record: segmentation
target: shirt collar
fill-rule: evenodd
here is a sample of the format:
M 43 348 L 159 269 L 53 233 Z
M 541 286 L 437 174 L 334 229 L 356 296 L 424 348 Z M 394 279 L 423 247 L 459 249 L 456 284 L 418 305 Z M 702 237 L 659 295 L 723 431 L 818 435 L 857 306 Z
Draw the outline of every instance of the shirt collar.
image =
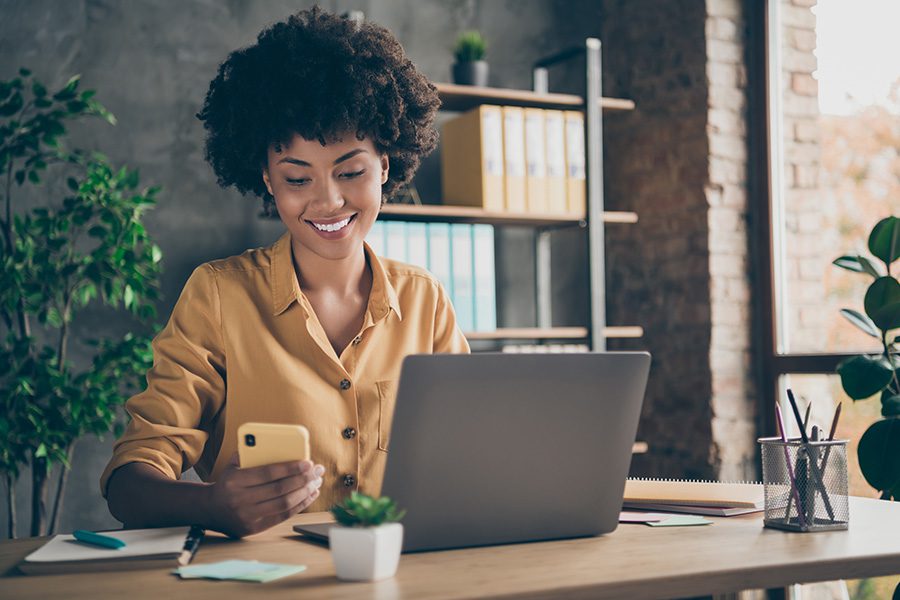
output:
M 279 315 L 302 296 L 293 265 L 290 233 L 286 232 L 272 247 L 271 276 L 274 314 Z M 393 310 L 399 319 L 402 319 L 398 297 L 381 262 L 369 246 L 364 241 L 364 249 L 373 277 L 368 306 L 374 320 L 377 321 L 386 316 L 389 310 Z

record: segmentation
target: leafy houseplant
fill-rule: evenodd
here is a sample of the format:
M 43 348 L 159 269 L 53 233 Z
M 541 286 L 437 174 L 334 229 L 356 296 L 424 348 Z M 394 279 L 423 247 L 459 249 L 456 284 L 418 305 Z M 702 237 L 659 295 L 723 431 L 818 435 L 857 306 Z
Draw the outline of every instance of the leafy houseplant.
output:
M 17 77 L 0 83 L 0 187 L 3 191 L 4 212 L 0 217 L 0 436 L 0 471 L 4 473 L 7 491 L 9 536 L 16 537 L 15 484 L 24 466 L 31 466 L 31 536 L 54 532 L 58 527 L 67 478 L 77 440 L 85 434 L 103 435 L 116 423 L 118 407 L 126 396 L 140 388 L 143 374 L 153 363 L 148 336 L 129 334 L 120 339 L 82 339 L 72 331 L 79 310 L 93 303 L 126 310 L 142 322 L 154 318 L 161 254 L 141 223 L 144 213 L 155 204 L 156 187 L 138 191 L 139 174 L 124 167 L 115 170 L 103 155 L 65 149 L 60 141 L 66 133 L 66 122 L 85 117 L 99 117 L 114 125 L 115 117 L 93 98 L 94 91 L 79 91 L 79 76 L 72 77 L 61 89 L 52 93 L 26 69 L 20 69 Z M 66 190 L 58 201 L 48 201 L 45 206 L 14 206 L 13 189 L 35 188 L 30 197 L 50 198 L 65 182 Z M 72 342 L 83 342 L 86 359 L 79 369 L 68 358 Z M 58 465 L 58 475 L 52 515 L 47 513 L 50 478 Z M 48 171 L 53 173 L 48 186 L 42 186 Z
M 454 54 L 456 61 L 452 67 L 453 82 L 460 84 L 482 86 L 487 86 L 489 77 L 489 65 L 484 59 L 487 45 L 484 39 L 478 31 L 465 31 L 458 36 L 454 50 Z
M 339 524 L 329 530 L 330 547 L 338 578 L 351 581 L 374 581 L 394 576 L 399 562 L 403 536 L 403 526 L 398 522 L 406 512 L 398 509 L 395 503 L 388 497 L 375 498 L 354 491 L 344 503 L 335 506 L 330 510 Z
M 879 340 L 883 349 L 879 354 L 855 356 L 842 362 L 837 368 L 844 391 L 854 400 L 865 399 L 880 393 L 882 419 L 872 424 L 863 435 L 858 444 L 858 457 L 861 470 L 867 482 L 881 493 L 881 498 L 900 500 L 900 377 L 900 336 L 890 339 L 889 332 L 900 327 L 900 284 L 896 275 L 891 272 L 892 265 L 900 256 L 900 218 L 892 216 L 879 221 L 871 231 L 868 241 L 869 251 L 884 264 L 884 270 L 876 263 L 863 255 L 847 255 L 837 258 L 832 264 L 848 270 L 867 274 L 873 278 L 864 298 L 864 313 L 842 308 L 841 313 L 854 325 L 867 334 Z

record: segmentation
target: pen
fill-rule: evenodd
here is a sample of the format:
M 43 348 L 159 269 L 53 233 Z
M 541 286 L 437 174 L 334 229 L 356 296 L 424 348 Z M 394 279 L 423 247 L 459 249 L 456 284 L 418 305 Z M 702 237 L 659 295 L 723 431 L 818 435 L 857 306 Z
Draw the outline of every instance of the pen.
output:
M 205 534 L 205 530 L 198 526 L 192 526 L 190 529 L 185 542 L 184 547 L 178 560 L 179 566 L 184 566 L 190 563 L 196 553 Z
M 784 444 L 783 448 L 788 474 L 790 479 L 792 496 L 796 503 L 798 515 L 798 521 L 802 527 L 806 524 L 805 518 L 802 511 L 800 498 L 798 492 L 798 486 L 790 458 L 787 443 L 788 441 L 781 409 L 777 401 L 775 402 L 776 421 L 781 439 Z M 789 518 L 791 502 L 789 499 L 785 516 L 785 520 L 789 522 Z
M 86 543 L 111 549 L 119 549 L 126 546 L 125 542 L 117 538 L 84 530 L 77 530 L 73 532 L 73 537 L 78 541 Z
M 834 514 L 829 497 L 816 462 L 813 460 L 809 466 L 809 473 L 811 476 L 813 488 L 818 487 L 821 493 L 824 504 L 829 517 L 833 522 Z M 787 395 L 795 417 L 799 426 L 804 449 L 808 455 L 809 443 L 809 439 L 804 428 L 797 404 L 791 389 L 787 389 Z

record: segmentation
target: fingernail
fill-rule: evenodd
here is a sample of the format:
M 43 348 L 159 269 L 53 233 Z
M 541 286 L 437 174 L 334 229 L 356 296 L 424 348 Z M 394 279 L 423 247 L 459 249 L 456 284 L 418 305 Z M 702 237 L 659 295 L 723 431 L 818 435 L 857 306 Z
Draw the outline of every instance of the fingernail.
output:
M 301 474 L 302 473 L 307 473 L 310 469 L 312 464 L 307 461 L 302 461 L 300 465 Z
M 325 471 L 325 467 L 321 465 L 317 465 L 314 470 L 315 474 L 319 477 L 323 476 Z

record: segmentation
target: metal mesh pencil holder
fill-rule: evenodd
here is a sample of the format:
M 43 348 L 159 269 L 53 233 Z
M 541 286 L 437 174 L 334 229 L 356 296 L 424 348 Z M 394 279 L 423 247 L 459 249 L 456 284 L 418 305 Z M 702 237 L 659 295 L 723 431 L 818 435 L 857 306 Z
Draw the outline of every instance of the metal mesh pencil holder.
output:
M 757 441 L 761 444 L 764 488 L 764 526 L 790 531 L 809 532 L 847 529 L 849 522 L 847 440 L 811 441 L 804 443 L 798 438 L 784 442 L 779 438 L 762 438 Z

